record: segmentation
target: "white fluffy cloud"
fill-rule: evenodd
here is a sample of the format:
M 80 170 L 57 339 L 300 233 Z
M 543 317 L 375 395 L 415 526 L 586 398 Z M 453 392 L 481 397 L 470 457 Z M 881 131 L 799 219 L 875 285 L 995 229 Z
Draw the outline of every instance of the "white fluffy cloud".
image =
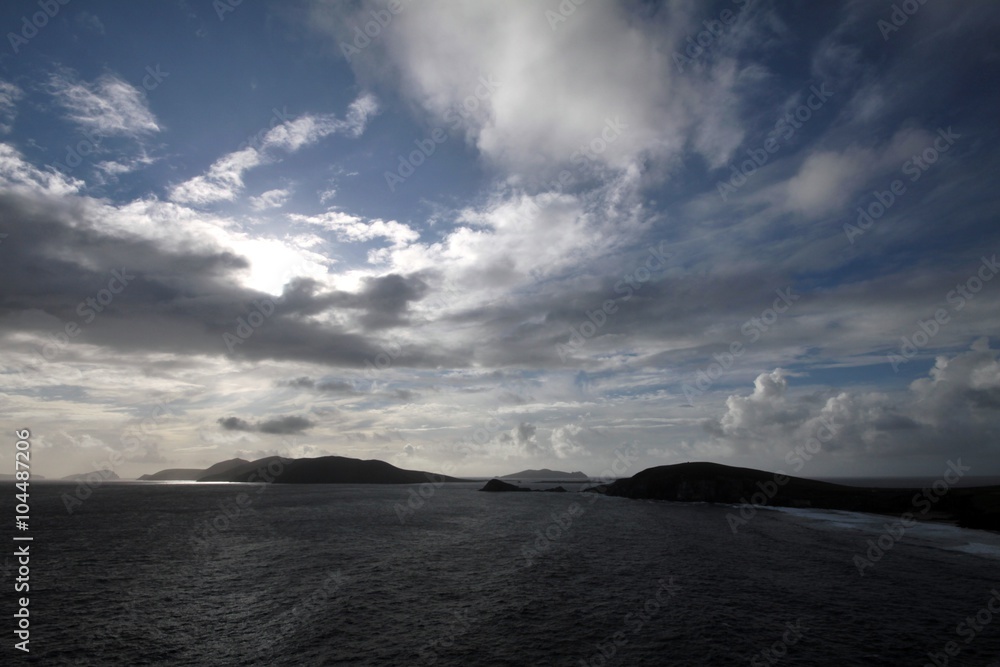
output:
M 258 196 L 250 198 L 250 203 L 252 208 L 259 211 L 282 207 L 287 201 L 291 194 L 290 189 L 274 189 L 263 192 Z
M 436 122 L 460 131 L 489 161 L 517 174 L 547 174 L 555 167 L 571 166 L 580 171 L 604 168 L 625 169 L 648 157 L 675 158 L 691 143 L 711 164 L 723 164 L 742 139 L 735 89 L 761 70 L 740 70 L 733 53 L 745 41 L 733 35 L 697 68 L 680 71 L 671 56 L 696 25 L 689 7 L 678 1 L 652 16 L 638 4 L 593 2 L 577 7 L 566 20 L 552 25 L 543 6 L 529 3 L 433 0 L 410 5 L 395 17 L 371 48 L 384 57 L 358 56 L 350 60 L 361 77 L 389 80 Z M 355 17 L 343 15 L 349 10 L 327 3 L 317 4 L 313 22 L 328 29 L 344 42 L 351 42 L 350 27 L 381 5 L 367 1 Z M 754 33 L 751 15 L 745 13 L 729 32 Z
M 50 76 L 47 87 L 67 113 L 67 118 L 87 130 L 92 130 L 104 136 L 138 137 L 161 131 L 161 126 L 149 108 L 144 92 L 113 74 L 104 74 L 92 82 L 79 81 L 73 72 L 64 70 Z
M 406 225 L 392 220 L 386 221 L 380 219 L 366 220 L 356 216 L 337 211 L 329 211 L 323 214 L 310 216 L 298 214 L 288 215 L 293 221 L 317 226 L 335 233 L 338 239 L 343 242 L 357 242 L 368 241 L 378 238 L 384 238 L 390 241 L 396 247 L 404 246 L 415 241 L 419 238 L 419 233 Z
M 813 469 L 836 470 L 836 462 L 867 460 L 883 469 L 880 459 L 905 455 L 910 459 L 899 464 L 902 471 L 913 461 L 935 466 L 953 453 L 957 442 L 973 464 L 976 452 L 986 453 L 996 444 L 990 435 L 1000 433 L 1000 351 L 989 348 L 988 339 L 979 339 L 969 350 L 950 357 L 940 356 L 926 378 L 917 379 L 901 395 L 875 391 L 842 391 L 790 396 L 786 373 L 780 369 L 758 375 L 751 394 L 729 396 L 723 416 L 705 425 L 717 444 L 728 444 L 736 453 L 764 459 L 788 472 L 808 473 L 807 464 L 814 458 L 827 458 Z
M 378 102 L 372 94 L 364 93 L 350 104 L 345 118 L 341 119 L 331 114 L 306 114 L 294 119 L 286 120 L 267 131 L 258 144 L 245 147 L 224 156 L 212 164 L 207 172 L 175 186 L 170 190 L 170 199 L 179 203 L 203 205 L 221 201 L 234 201 L 244 190 L 243 176 L 249 169 L 274 161 L 276 152 L 293 153 L 324 138 L 334 134 L 343 134 L 353 137 L 360 136 L 371 118 L 378 113 Z
M 39 169 L 25 160 L 22 154 L 14 147 L 5 143 L 0 143 L 0 186 L 16 191 L 35 194 L 45 194 L 59 196 L 78 192 L 83 185 L 83 181 L 65 176 L 56 171 Z

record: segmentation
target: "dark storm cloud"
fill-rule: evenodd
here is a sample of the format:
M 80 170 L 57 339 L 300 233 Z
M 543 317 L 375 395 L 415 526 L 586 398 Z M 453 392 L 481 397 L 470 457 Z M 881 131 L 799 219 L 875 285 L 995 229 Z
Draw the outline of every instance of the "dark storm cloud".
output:
M 352 394 L 359 393 L 353 383 L 345 381 L 329 380 L 316 380 L 306 376 L 302 376 L 294 379 L 278 382 L 279 386 L 301 389 L 314 390 L 321 393 L 344 394 Z
M 285 416 L 283 417 L 252 423 L 246 420 L 236 417 L 219 418 L 218 422 L 224 430 L 251 432 L 257 432 L 269 434 L 281 434 L 288 435 L 301 433 L 315 426 L 314 422 L 306 418 L 298 416 Z
M 220 418 L 218 422 L 224 430 L 241 431 L 251 432 L 256 430 L 255 426 L 247 421 L 236 417 L 230 417 L 226 418 Z
M 297 360 L 357 368 L 383 351 L 378 342 L 364 332 L 404 324 L 407 306 L 427 289 L 420 279 L 396 275 L 369 279 L 360 293 L 322 292 L 313 280 L 295 280 L 287 286 L 283 300 L 240 286 L 235 272 L 248 268 L 247 259 L 212 246 L 174 243 L 171 247 L 124 233 L 100 230 L 91 220 L 100 215 L 82 199 L 45 200 L 8 193 L 0 194 L 0 232 L 8 235 L 4 240 L 4 259 L 0 266 L 0 331 L 53 334 L 72 327 L 71 341 L 58 352 L 65 358 L 73 358 L 72 342 L 80 341 L 126 352 L 168 352 L 190 354 L 226 355 L 253 360 L 272 359 Z M 417 367 L 459 362 L 432 350 L 405 345 L 393 359 L 396 365 Z M 334 308 L 354 315 L 354 325 L 335 326 L 306 319 Z M 258 326 L 239 328 L 258 310 L 267 316 Z
M 287 416 L 265 421 L 260 423 L 258 428 L 260 432 L 271 434 L 295 434 L 303 432 L 314 426 L 314 422 L 302 417 L 296 416 Z

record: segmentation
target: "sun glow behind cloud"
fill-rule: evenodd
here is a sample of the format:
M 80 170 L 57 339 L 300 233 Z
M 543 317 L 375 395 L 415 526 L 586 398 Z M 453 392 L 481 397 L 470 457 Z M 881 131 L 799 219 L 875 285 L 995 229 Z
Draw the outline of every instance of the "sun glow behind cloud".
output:
M 989 444 L 997 431 L 995 353 L 1000 297 L 989 280 L 968 297 L 951 293 L 988 268 L 997 240 L 995 210 L 995 94 L 955 54 L 965 48 L 993 72 L 995 15 L 982 7 L 929 4 L 888 42 L 876 29 L 880 8 L 848 2 L 801 12 L 752 2 L 690 63 L 676 60 L 714 15 L 691 3 L 587 2 L 553 27 L 541 5 L 464 1 L 411 3 L 348 61 L 342 48 L 381 3 L 309 2 L 305 14 L 245 3 L 221 24 L 212 11 L 178 12 L 143 46 L 109 38 L 143 21 L 128 8 L 105 11 L 84 55 L 56 22 L 0 74 L 0 273 L 0 338 L 6 347 L 0 405 L 27 421 L 77 424 L 40 440 L 80 466 L 76 451 L 114 450 L 129 416 L 144 413 L 153 394 L 170 399 L 175 411 L 151 435 L 141 458 L 181 465 L 209 464 L 240 451 L 280 451 L 282 433 L 220 427 L 219 419 L 299 424 L 295 451 L 340 453 L 430 469 L 452 461 L 461 474 L 486 474 L 505 467 L 565 466 L 596 473 L 615 444 L 636 444 L 646 465 L 704 458 L 759 467 L 777 466 L 825 418 L 850 421 L 814 463 L 818 473 L 933 469 L 951 442 L 990 466 Z M 899 365 L 887 361 L 941 308 L 949 320 Z M 137 277 L 88 321 L 85 306 L 123 269 Z M 238 344 L 225 344 L 265 295 L 279 307 Z M 259 47 L 230 72 L 217 64 L 248 39 Z M 883 208 L 859 236 L 844 233 L 874 203 Z M 154 88 L 143 84 L 145 62 L 171 73 Z M 906 166 L 932 148 L 937 152 L 913 180 Z M 772 306 L 781 289 L 799 296 L 780 314 Z M 81 332 L 64 343 L 50 343 L 71 322 Z M 958 135 L 945 151 L 933 148 L 942 132 Z M 125 473 L 148 472 L 137 459 Z

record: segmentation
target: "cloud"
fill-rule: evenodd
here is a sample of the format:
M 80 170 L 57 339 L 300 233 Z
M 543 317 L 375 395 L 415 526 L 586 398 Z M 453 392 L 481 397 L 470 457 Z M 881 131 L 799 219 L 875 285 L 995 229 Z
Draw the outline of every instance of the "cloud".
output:
M 85 10 L 78 13 L 75 18 L 75 22 L 82 28 L 103 36 L 106 32 L 105 27 L 99 17 Z
M 264 160 L 256 148 L 249 147 L 227 155 L 213 163 L 206 174 L 195 177 L 172 188 L 170 192 L 170 199 L 178 203 L 202 205 L 220 201 L 233 201 L 244 189 L 243 173 L 263 163 Z
M 218 422 L 224 430 L 250 432 L 257 432 L 269 434 L 283 434 L 287 435 L 301 433 L 313 427 L 315 423 L 308 419 L 300 416 L 285 416 L 268 420 L 251 423 L 246 420 L 237 417 L 219 418 Z
M 527 422 L 519 422 L 514 428 L 507 432 L 500 433 L 497 437 L 497 441 L 501 450 L 504 454 L 504 458 L 515 457 L 535 457 L 549 453 L 548 449 L 538 443 L 536 426 Z
M 226 418 L 219 418 L 218 423 L 226 430 L 251 432 L 256 430 L 256 426 L 240 418 L 234 417 L 230 417 Z
M 133 172 L 142 167 L 150 165 L 158 161 L 147 154 L 143 149 L 140 154 L 133 157 L 120 156 L 114 160 L 108 160 L 99 162 L 94 165 L 98 171 L 112 179 L 121 175 Z
M 345 120 L 332 115 L 305 114 L 292 120 L 286 120 L 267 131 L 258 144 L 245 147 L 224 156 L 212 164 L 207 172 L 174 186 L 170 191 L 170 200 L 180 203 L 203 205 L 221 201 L 234 201 L 244 190 L 243 175 L 249 170 L 260 165 L 270 163 L 277 159 L 276 153 L 293 153 L 324 138 L 334 134 L 344 134 L 355 138 L 362 134 L 368 122 L 379 110 L 376 98 L 366 92 L 350 103 Z
M 163 130 L 150 110 L 144 92 L 115 75 L 110 73 L 102 75 L 92 82 L 80 81 L 72 70 L 64 69 L 49 77 L 47 88 L 67 113 L 67 118 L 87 130 L 91 130 L 102 136 L 119 136 L 138 138 Z
M 78 337 L 58 353 L 61 359 L 73 358 L 85 348 L 74 343 L 127 353 L 146 352 L 254 359 L 290 357 L 357 369 L 383 352 L 382 341 L 367 331 L 397 326 L 407 321 L 410 306 L 426 289 L 420 277 L 394 274 L 363 277 L 356 292 L 333 290 L 311 279 L 295 279 L 286 285 L 283 300 L 244 285 L 252 266 L 245 257 L 225 248 L 243 248 L 248 241 L 224 230 L 225 220 L 206 219 L 189 210 L 153 201 L 133 202 L 119 208 L 100 201 L 65 195 L 70 186 L 55 173 L 38 171 L 22 162 L 16 152 L 0 143 L 0 181 L 8 190 L 0 195 L 0 220 L 4 221 L 4 249 L 17 246 L 0 264 L 0 335 L 23 334 L 11 348 L 30 350 L 35 340 L 73 321 L 82 327 Z M 86 323 L 76 306 L 108 283 L 112 269 L 134 276 L 126 288 Z M 416 342 L 399 346 L 396 365 L 434 366 L 466 357 L 461 351 L 453 358 L 430 343 Z M 255 329 L 251 339 L 227 346 L 223 334 L 233 334 L 255 305 L 270 299 L 274 309 L 266 324 Z M 54 190 L 60 196 L 38 200 L 39 195 Z M 276 254 L 273 248 L 263 262 Z
M 1000 351 L 990 348 L 987 338 L 977 340 L 969 350 L 950 356 L 939 356 L 927 377 L 916 379 L 903 394 L 895 395 L 883 392 L 835 390 L 791 397 L 786 374 L 780 369 L 758 375 L 752 394 L 729 396 L 723 416 L 704 425 L 715 440 L 732 446 L 734 451 L 774 465 L 795 466 L 794 472 L 803 471 L 813 458 L 825 458 L 840 462 L 866 460 L 874 462 L 905 456 L 932 468 L 955 454 L 955 443 L 962 443 L 961 452 L 971 463 L 989 456 L 1000 421 Z M 814 463 L 813 468 L 831 468 L 831 460 Z M 802 448 L 811 442 L 813 450 L 805 457 Z
M 258 196 L 250 198 L 251 207 L 255 210 L 260 211 L 282 207 L 287 201 L 291 194 L 291 191 L 287 189 L 273 189 L 264 192 Z
M 24 95 L 23 90 L 15 84 L 0 80 L 0 133 L 6 134 L 11 131 L 13 122 L 16 117 L 16 107 L 17 103 Z
M 359 393 L 354 384 L 348 381 L 330 380 L 316 380 L 309 377 L 303 376 L 293 379 L 280 382 L 278 386 L 313 390 L 321 393 L 340 394 L 355 394 Z
M 315 423 L 306 418 L 298 416 L 286 416 L 261 422 L 258 427 L 260 432 L 271 434 L 294 434 L 303 432 L 313 427 Z
M 332 210 L 322 214 L 310 216 L 298 214 L 290 214 L 289 218 L 295 222 L 317 226 L 334 232 L 339 240 L 343 242 L 360 242 L 369 241 L 379 238 L 384 238 L 390 241 L 394 247 L 404 246 L 419 239 L 419 233 L 408 226 L 392 220 L 388 221 L 377 219 L 366 220 L 360 217 L 337 211 Z
M 44 195 L 58 197 L 75 193 L 83 187 L 84 183 L 77 179 L 65 176 L 58 171 L 50 170 L 41 170 L 24 160 L 24 156 L 10 144 L 0 143 L 0 186 L 9 192 L 37 195 Z
M 569 424 L 553 429 L 551 436 L 552 449 L 557 458 L 562 459 L 577 457 L 586 453 L 586 450 L 578 441 L 580 435 L 583 431 L 582 427 L 576 424 Z
M 635 2 L 593 3 L 578 7 L 566 21 L 553 27 L 541 7 L 476 1 L 436 0 L 414 4 L 395 17 L 368 49 L 379 54 L 349 60 L 360 78 L 392 85 L 424 112 L 430 122 L 463 134 L 489 162 L 517 175 L 551 175 L 566 166 L 576 171 L 574 181 L 605 169 L 624 170 L 653 158 L 667 165 L 691 146 L 715 166 L 724 163 L 743 138 L 738 92 L 751 78 L 761 76 L 761 68 L 740 67 L 740 55 L 772 36 L 775 23 L 765 23 L 766 13 L 738 12 L 739 19 L 699 65 L 680 73 L 671 55 L 688 45 L 683 39 L 703 28 L 691 3 L 667 3 L 655 8 Z M 338 42 L 350 43 L 352 26 L 361 24 L 381 5 L 371 0 L 351 11 L 347 6 L 316 3 L 310 25 L 332 34 Z

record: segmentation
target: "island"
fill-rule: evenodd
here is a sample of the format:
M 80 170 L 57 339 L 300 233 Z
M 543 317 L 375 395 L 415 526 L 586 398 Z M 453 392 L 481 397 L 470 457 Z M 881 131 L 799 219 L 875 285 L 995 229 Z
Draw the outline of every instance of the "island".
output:
M 856 487 L 706 462 L 650 467 L 631 477 L 592 487 L 583 491 L 628 498 L 660 500 L 828 509 L 902 516 L 908 512 L 914 519 L 927 518 L 952 521 L 963 527 L 1000 530 L 1000 486 L 978 487 L 884 488 Z
M 338 456 L 294 459 L 272 456 L 228 467 L 223 470 L 212 472 L 197 478 L 197 482 L 254 482 L 296 484 L 414 484 L 430 482 L 439 483 L 462 482 L 466 480 L 428 472 L 402 469 L 380 460 L 363 460 Z
M 589 482 L 590 478 L 584 473 L 579 471 L 571 472 L 566 472 L 547 469 L 528 469 L 516 473 L 500 476 L 501 480 L 507 479 L 524 480 L 534 482 Z

